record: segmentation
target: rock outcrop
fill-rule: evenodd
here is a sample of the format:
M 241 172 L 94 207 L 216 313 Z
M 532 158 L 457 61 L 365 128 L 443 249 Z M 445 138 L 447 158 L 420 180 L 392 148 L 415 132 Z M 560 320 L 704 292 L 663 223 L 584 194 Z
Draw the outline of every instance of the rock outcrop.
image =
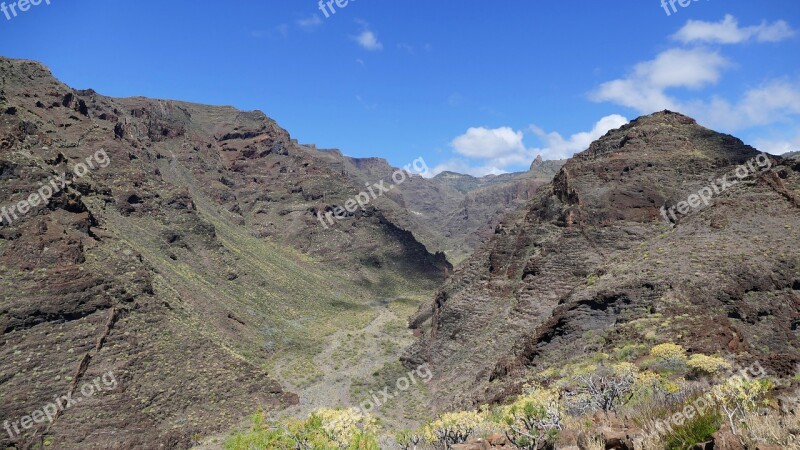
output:
M 0 58 L 0 208 L 4 208 L 0 231 L 0 416 L 13 430 L 0 432 L 0 448 L 56 443 L 56 448 L 189 448 L 197 438 L 228 430 L 259 408 L 278 410 L 298 402 L 298 395 L 284 391 L 273 372 L 287 359 L 299 365 L 337 325 L 367 318 L 374 299 L 433 289 L 452 268 L 443 255 L 434 254 L 372 204 L 360 210 L 336 227 L 323 228 L 316 214 L 358 194 L 364 186 L 332 170 L 315 149 L 300 145 L 263 113 L 144 98 L 111 99 L 90 90 L 75 90 L 59 82 L 39 63 Z M 27 423 L 60 394 L 81 400 L 49 420 Z M 85 397 L 80 389 L 103 375 L 116 381 Z M 47 185 L 52 193 L 47 201 L 31 196 Z M 296 369 L 297 377 L 312 375 Z
M 800 358 L 798 332 L 800 318 L 800 209 L 796 200 L 800 190 L 800 170 L 795 162 L 777 157 L 766 158 L 734 137 L 707 130 L 681 114 L 665 111 L 638 119 L 607 134 L 565 164 L 550 185 L 541 189 L 534 199 L 495 228 L 495 237 L 459 267 L 429 305 L 424 306 L 411 322 L 423 335 L 404 357 L 408 366 L 428 362 L 438 376 L 431 388 L 438 407 L 468 407 L 501 400 L 519 391 L 520 384 L 533 374 L 602 353 L 612 354 L 629 344 L 677 342 L 694 352 L 722 353 L 743 363 L 757 359 L 773 374 L 789 375 Z M 686 210 L 684 203 L 706 194 L 713 183 L 709 205 L 685 214 L 668 212 L 671 207 Z M 733 185 L 722 187 L 719 178 L 734 179 L 741 164 L 748 173 Z M 756 158 L 768 165 L 768 170 L 755 164 Z

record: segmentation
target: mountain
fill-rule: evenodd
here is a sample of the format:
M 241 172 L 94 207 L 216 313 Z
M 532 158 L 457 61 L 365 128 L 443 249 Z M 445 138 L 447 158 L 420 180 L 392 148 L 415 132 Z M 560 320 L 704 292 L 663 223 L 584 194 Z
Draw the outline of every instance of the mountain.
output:
M 540 156 L 532 165 L 530 171 L 498 175 L 490 175 L 478 178 L 445 171 L 432 179 L 440 186 L 436 193 L 452 193 L 451 197 L 436 202 L 436 204 L 449 206 L 448 210 L 432 214 L 423 206 L 412 205 L 412 210 L 424 212 L 419 219 L 425 220 L 443 236 L 447 246 L 445 251 L 453 262 L 461 262 L 492 236 L 495 227 L 505 215 L 518 209 L 534 196 L 538 189 L 551 181 L 565 161 L 543 161 Z M 415 195 L 414 199 L 437 199 L 435 195 Z
M 0 416 L 4 419 L 0 445 L 13 448 L 189 448 L 199 443 L 215 448 L 256 411 L 304 418 L 317 408 L 360 405 L 404 379 L 427 362 L 425 384 L 387 400 L 374 411 L 388 431 L 421 424 L 437 411 L 503 402 L 546 373 L 577 370 L 600 360 L 646 363 L 647 353 L 660 343 L 679 343 L 692 354 L 719 355 L 742 364 L 759 361 L 774 375 L 793 375 L 798 362 L 800 311 L 800 162 L 796 155 L 768 156 L 732 137 L 701 127 L 692 118 L 666 111 L 643 117 L 608 133 L 569 161 L 534 160 L 528 172 L 476 177 L 446 171 L 431 178 L 422 157 L 410 158 L 403 172 L 379 158 L 354 158 L 300 143 L 262 112 L 168 100 L 109 97 L 64 85 L 39 63 L 0 58 Z
M 314 399 L 309 390 L 322 384 L 337 403 L 348 396 L 332 379 L 342 350 L 368 360 L 354 369 L 368 375 L 397 359 L 397 351 L 412 335 L 404 330 L 405 317 L 433 292 L 452 268 L 442 253 L 431 253 L 408 231 L 372 203 L 349 214 L 332 226 L 323 225 L 319 217 L 362 192 L 364 185 L 332 168 L 328 158 L 313 147 L 301 146 L 265 114 L 174 101 L 133 98 L 117 99 L 63 85 L 38 63 L 0 58 L 0 280 L 0 417 L 8 418 L 12 431 L 0 433 L 0 446 L 58 441 L 60 448 L 188 448 L 197 437 L 226 431 L 260 407 L 278 409 L 293 405 L 309 409 Z M 25 424 L 21 419 L 67 393 L 82 402 L 60 412 L 53 423 Z M 116 380 L 112 388 L 84 397 L 81 389 L 103 375 Z
M 396 184 L 395 189 L 373 202 L 392 220 L 407 229 L 431 251 L 444 253 L 449 261 L 455 264 L 461 262 L 490 237 L 494 228 L 505 215 L 517 209 L 533 196 L 538 189 L 552 180 L 565 161 L 542 161 L 541 157 L 532 164 L 530 171 L 477 177 L 449 172 L 441 173 L 431 178 L 415 176 L 400 184 Z M 331 167 L 345 174 L 356 184 L 362 185 L 376 179 L 391 180 L 391 175 L 396 170 L 381 158 L 345 158 L 337 149 L 323 152 L 331 159 Z M 417 165 L 425 167 L 425 173 L 430 172 L 422 157 L 413 160 Z
M 640 118 L 604 136 L 565 163 L 551 183 L 541 189 L 523 208 L 505 218 L 495 229 L 494 236 L 459 267 L 430 302 L 419 310 L 411 322 L 421 336 L 403 359 L 409 367 L 428 362 L 438 376 L 430 387 L 435 408 L 444 409 L 501 401 L 521 391 L 522 384 L 545 371 L 577 366 L 596 357 L 627 353 L 634 359 L 652 345 L 669 342 L 681 344 L 692 352 L 719 353 L 742 363 L 758 360 L 774 375 L 791 375 L 800 359 L 798 332 L 800 313 L 800 166 L 796 160 L 765 156 L 734 137 L 702 128 L 692 118 L 666 111 Z

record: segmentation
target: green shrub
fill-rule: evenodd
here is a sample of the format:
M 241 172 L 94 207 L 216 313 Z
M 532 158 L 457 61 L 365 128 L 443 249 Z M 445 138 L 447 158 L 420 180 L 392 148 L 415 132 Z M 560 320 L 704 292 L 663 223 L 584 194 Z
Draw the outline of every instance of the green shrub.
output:
M 320 409 L 304 420 L 288 420 L 284 422 L 267 422 L 262 411 L 257 412 L 252 418 L 252 428 L 246 432 L 238 432 L 225 443 L 225 450 L 295 450 L 299 448 L 313 450 L 380 450 L 375 435 L 375 421 L 371 417 L 361 414 L 357 409 L 341 410 Z
M 426 424 L 423 428 L 423 438 L 429 443 L 440 448 L 440 447 L 449 448 L 454 444 L 461 444 L 467 441 L 474 431 L 486 423 L 486 412 L 463 411 L 443 414 L 433 421 Z
M 499 422 L 511 442 L 518 448 L 522 450 L 538 450 L 544 443 L 553 443 L 562 427 L 562 409 L 559 402 L 559 392 L 545 389 L 533 385 L 525 395 L 520 396 L 513 404 L 499 408 Z
M 693 448 L 697 444 L 712 440 L 713 433 L 717 432 L 721 426 L 723 421 L 722 417 L 718 412 L 712 411 L 708 411 L 703 414 L 697 415 L 678 426 L 673 426 L 673 431 L 666 439 L 666 450 L 688 450 Z

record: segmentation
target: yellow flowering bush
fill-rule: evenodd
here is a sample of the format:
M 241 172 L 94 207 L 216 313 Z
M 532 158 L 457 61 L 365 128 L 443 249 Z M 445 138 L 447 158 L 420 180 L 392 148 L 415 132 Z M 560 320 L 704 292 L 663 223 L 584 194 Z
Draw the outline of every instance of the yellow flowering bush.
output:
M 684 361 L 686 358 L 686 351 L 682 346 L 671 343 L 665 343 L 654 346 L 650 351 L 650 355 L 658 359 L 668 361 Z
M 663 374 L 685 374 L 689 369 L 687 365 L 688 360 L 685 348 L 677 344 L 669 343 L 663 343 L 653 347 L 650 351 L 650 360 L 646 363 L 649 368 Z
M 526 388 L 527 393 L 517 398 L 514 403 L 500 408 L 498 412 L 499 422 L 511 442 L 521 450 L 537 450 L 546 442 L 553 442 L 561 428 L 562 414 L 562 409 L 559 402 L 559 393 L 554 390 L 543 389 L 537 386 L 530 386 Z
M 435 420 L 426 424 L 423 428 L 423 438 L 428 442 L 435 445 L 443 445 L 447 448 L 454 444 L 464 443 L 476 429 L 486 424 L 486 412 L 468 411 L 463 412 L 457 412 L 445 413 Z
M 403 430 L 395 434 L 395 439 L 398 445 L 401 450 L 407 450 L 416 449 L 422 440 L 422 436 L 415 431 L 407 430 Z
M 371 416 L 363 413 L 358 408 L 342 409 L 329 409 L 323 408 L 316 411 L 313 415 L 317 417 L 321 420 L 323 428 L 330 438 L 339 444 L 342 448 L 346 448 L 352 442 L 362 436 L 377 434 L 377 420 Z
M 713 393 L 717 400 L 717 402 L 726 415 L 734 433 L 736 433 L 738 423 L 743 421 L 746 413 L 754 411 L 759 407 L 768 405 L 765 399 L 774 386 L 770 380 L 764 379 L 747 379 L 740 377 L 734 377 L 727 382 L 714 388 Z
M 689 367 L 698 372 L 710 374 L 714 374 L 722 370 L 731 368 L 731 364 L 723 358 L 704 355 L 702 354 L 692 354 L 688 362 Z
M 586 375 L 579 375 L 571 379 L 565 390 L 565 405 L 568 412 L 573 415 L 580 415 L 589 414 L 595 411 L 601 411 L 607 413 L 613 411 L 630 400 L 635 381 L 636 374 L 638 370 L 635 365 L 628 363 L 620 363 L 609 366 L 599 366 L 593 373 Z
M 318 450 L 379 450 L 376 435 L 377 429 L 376 420 L 356 409 L 342 410 L 320 409 L 304 420 L 291 419 L 283 422 L 268 422 L 262 410 L 258 412 L 252 417 L 253 426 L 248 432 L 236 434 L 225 443 L 225 450 L 295 450 L 299 448 Z
M 631 375 L 635 376 L 639 373 L 639 369 L 635 364 L 627 362 L 623 362 L 615 364 L 611 365 L 613 372 L 617 375 L 622 376 Z

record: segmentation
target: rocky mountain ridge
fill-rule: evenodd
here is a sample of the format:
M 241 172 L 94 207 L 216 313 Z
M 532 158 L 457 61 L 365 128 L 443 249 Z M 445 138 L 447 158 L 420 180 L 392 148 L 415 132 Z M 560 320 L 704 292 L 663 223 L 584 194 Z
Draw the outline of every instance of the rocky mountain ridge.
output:
M 431 178 L 429 168 L 425 167 L 427 177 L 418 176 L 412 177 L 375 203 L 397 223 L 409 230 L 432 251 L 445 253 L 450 261 L 455 264 L 461 261 L 492 235 L 494 228 L 505 215 L 517 209 L 533 196 L 541 186 L 551 181 L 565 161 L 544 161 L 540 158 L 531 165 L 530 171 L 477 177 L 449 172 L 443 172 Z M 332 165 L 354 179 L 357 184 L 377 179 L 390 180 L 395 169 L 381 158 L 349 158 L 341 156 L 341 152 L 334 150 L 327 153 L 337 156 Z M 425 161 L 421 157 L 413 161 Z
M 0 65 L 0 206 L 22 205 L 49 180 L 64 180 L 48 202 L 30 200 L 30 208 L 17 207 L 14 219 L 0 222 L 0 416 L 15 422 L 21 433 L 0 434 L 0 445 L 23 447 L 56 440 L 61 448 L 188 448 L 196 437 L 225 431 L 260 407 L 278 410 L 305 400 L 297 394 L 329 369 L 314 360 L 333 335 L 360 329 L 377 317 L 392 316 L 379 299 L 428 295 L 452 268 L 442 254 L 433 254 L 374 204 L 357 211 L 340 227 L 322 228 L 316 213 L 342 204 L 364 186 L 333 170 L 320 153 L 299 144 L 263 113 L 144 98 L 113 99 L 89 90 L 75 90 L 57 81 L 47 69 L 35 62 L 1 58 Z M 85 382 L 112 372 L 119 384 L 64 412 L 54 422 L 23 426 L 21 420 L 60 395 L 77 394 Z M 80 167 L 101 149 L 106 164 Z
M 438 408 L 463 407 L 504 400 L 543 372 L 661 342 L 677 342 L 694 352 L 719 353 L 742 362 L 757 360 L 776 375 L 790 375 L 800 360 L 797 325 L 800 321 L 800 202 L 800 168 L 796 161 L 770 156 L 768 169 L 754 171 L 727 189 L 716 189 L 711 205 L 672 221 L 661 212 L 690 198 L 723 176 L 734 177 L 737 169 L 759 157 L 759 152 L 735 138 L 705 129 L 686 116 L 666 111 L 638 119 L 605 135 L 566 163 L 550 185 L 544 187 L 526 206 L 497 225 L 494 238 L 458 267 L 431 303 L 422 307 L 411 323 L 423 335 L 404 357 L 409 366 L 428 362 L 440 375 L 432 389 Z

